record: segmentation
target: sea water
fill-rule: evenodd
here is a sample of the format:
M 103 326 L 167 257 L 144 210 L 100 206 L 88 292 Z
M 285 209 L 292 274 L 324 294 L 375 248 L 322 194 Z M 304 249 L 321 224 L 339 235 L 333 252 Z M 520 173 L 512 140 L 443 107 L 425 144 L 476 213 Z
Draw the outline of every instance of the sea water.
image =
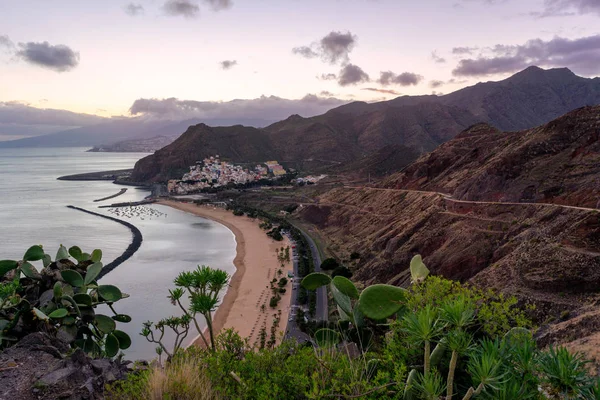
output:
M 121 196 L 101 202 L 94 201 L 117 193 L 123 187 L 108 181 L 57 181 L 58 176 L 91 172 L 132 168 L 136 161 L 148 154 L 140 153 L 89 153 L 80 148 L 29 149 L 0 149 L 0 259 L 20 259 L 27 248 L 34 244 L 41 244 L 53 258 L 60 243 L 68 247 L 76 245 L 87 253 L 99 247 L 103 252 L 103 264 L 107 264 L 123 253 L 132 241 L 131 231 L 122 224 L 65 207 L 72 205 L 130 222 L 142 232 L 143 240 L 140 249 L 128 260 L 104 277 L 100 283 L 116 285 L 131 296 L 114 304 L 118 313 L 129 314 L 134 320 L 128 324 L 118 323 L 118 328 L 128 333 L 132 339 L 132 347 L 125 352 L 128 359 L 151 359 L 155 357 L 156 344 L 149 343 L 139 334 L 144 321 L 155 321 L 181 312 L 167 300 L 168 290 L 173 288 L 173 280 L 179 272 L 193 269 L 200 265 L 210 265 L 233 274 L 236 242 L 232 232 L 218 223 L 160 205 L 153 205 L 124 209 L 97 208 L 101 205 L 142 200 L 149 192 L 132 186 Z M 187 338 L 187 344 L 198 334 L 194 331 Z M 166 334 L 166 340 L 170 345 L 174 336 Z

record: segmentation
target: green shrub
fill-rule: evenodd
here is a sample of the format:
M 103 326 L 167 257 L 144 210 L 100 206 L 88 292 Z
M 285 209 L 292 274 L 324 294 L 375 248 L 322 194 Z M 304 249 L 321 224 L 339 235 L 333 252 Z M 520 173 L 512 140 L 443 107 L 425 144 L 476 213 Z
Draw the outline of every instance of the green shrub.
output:
M 333 271 L 331 276 L 333 277 L 340 276 L 347 278 L 351 278 L 353 275 L 352 273 L 347 267 L 343 266 L 337 266 Z
M 333 258 L 328 258 L 322 261 L 320 268 L 325 271 L 329 270 L 333 270 L 339 266 L 339 264 L 337 260 Z

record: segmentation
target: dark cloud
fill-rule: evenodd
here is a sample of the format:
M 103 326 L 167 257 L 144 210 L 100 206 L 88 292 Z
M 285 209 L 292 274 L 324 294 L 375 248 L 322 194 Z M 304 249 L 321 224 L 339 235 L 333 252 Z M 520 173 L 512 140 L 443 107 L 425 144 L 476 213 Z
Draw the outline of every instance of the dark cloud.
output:
M 334 94 L 328 91 L 321 91 L 320 94 L 320 96 L 325 97 L 331 97 L 335 96 Z
M 169 0 L 163 5 L 163 9 L 166 14 L 170 16 L 182 16 L 188 18 L 193 18 L 197 16 L 200 10 L 199 6 L 195 3 L 189 0 Z
M 433 80 L 429 82 L 429 86 L 432 88 L 437 88 L 442 86 L 446 83 L 440 80 Z
M 51 45 L 47 42 L 36 43 L 34 42 L 20 43 L 16 52 L 16 56 L 29 63 L 33 64 L 54 70 L 58 72 L 62 72 L 70 70 L 76 67 L 79 63 L 80 54 L 74 51 L 66 45 Z
M 218 11 L 226 9 L 231 8 L 233 4 L 232 0 L 204 0 L 204 2 L 211 6 L 214 11 Z
M 446 61 L 446 59 L 442 57 L 437 54 L 437 51 L 433 51 L 431 54 L 431 56 L 434 62 L 437 63 L 445 63 Z
M 324 73 L 319 76 L 317 76 L 318 79 L 323 80 L 337 80 L 337 75 L 332 73 Z
M 415 73 L 407 72 L 402 73 L 397 75 L 391 71 L 383 71 L 380 73 L 380 77 L 377 82 L 384 86 L 395 84 L 402 86 L 407 86 L 416 85 L 420 83 L 424 78 L 424 77 Z
M 128 15 L 133 16 L 135 16 L 140 15 L 144 13 L 144 7 L 140 4 L 130 3 L 125 7 L 125 11 Z
M 537 39 L 530 40 L 522 45 L 497 45 L 482 52 L 478 58 L 462 59 L 453 71 L 454 76 L 482 76 L 507 73 L 513 73 L 532 65 L 551 67 L 567 67 L 582 75 L 596 75 L 600 73 L 600 35 L 585 37 L 577 39 L 569 39 L 558 37 L 548 41 Z
M 319 54 L 311 49 L 310 47 L 306 46 L 302 46 L 298 47 L 294 47 L 292 50 L 293 53 L 301 56 L 307 58 L 314 58 L 319 57 Z
M 338 75 L 338 85 L 343 86 L 355 85 L 361 83 L 370 81 L 369 75 L 363 71 L 360 67 L 352 64 L 346 64 L 342 69 Z
M 237 65 L 238 65 L 238 62 L 235 60 L 224 60 L 219 63 L 222 69 L 224 70 L 228 70 L 232 68 Z
M 394 90 L 377 88 L 362 88 L 361 90 L 369 91 L 387 94 L 396 95 L 398 96 L 401 95 L 403 94 Z
M 306 58 L 314 58 L 319 57 L 325 62 L 332 64 L 344 64 L 349 62 L 349 55 L 355 46 L 356 45 L 357 37 L 349 32 L 344 33 L 337 31 L 332 31 L 318 42 L 314 43 L 310 46 L 293 47 L 292 53 L 300 55 Z
M 476 47 L 455 47 L 452 49 L 452 53 L 456 55 L 463 55 L 467 54 L 470 55 L 474 53 L 474 52 L 479 49 Z
M 562 16 L 566 16 L 590 14 L 595 14 L 600 16 L 600 1 L 596 0 L 544 0 L 544 11 L 532 13 L 532 15 L 539 17 Z
M 331 97 L 325 98 L 313 94 L 309 94 L 298 100 L 291 100 L 273 96 L 262 96 L 256 99 L 240 100 L 241 99 L 224 102 L 199 101 L 187 100 L 180 100 L 176 98 L 160 99 L 138 99 L 131 105 L 130 114 L 136 116 L 142 116 L 159 119 L 166 119 L 181 120 L 193 118 L 238 118 L 269 120 L 275 121 L 284 119 L 293 114 L 297 114 L 307 117 L 321 114 L 334 107 L 347 103 L 347 101 Z

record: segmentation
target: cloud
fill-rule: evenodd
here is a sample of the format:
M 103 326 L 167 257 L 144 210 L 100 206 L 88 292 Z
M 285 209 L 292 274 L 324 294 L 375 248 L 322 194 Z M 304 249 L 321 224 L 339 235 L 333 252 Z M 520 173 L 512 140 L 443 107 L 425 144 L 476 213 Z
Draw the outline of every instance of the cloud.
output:
M 294 47 L 291 51 L 295 54 L 300 55 L 306 58 L 314 58 L 319 57 L 325 62 L 332 64 L 344 64 L 349 62 L 349 55 L 356 45 L 357 37 L 350 32 L 343 33 L 338 31 L 332 31 L 317 42 L 309 46 Z
M 84 126 L 96 124 L 101 122 L 105 119 L 98 116 L 87 114 L 83 114 L 62 110 L 39 108 L 33 107 L 25 103 L 12 101 L 10 102 L 0 102 L 0 123 L 5 124 L 28 125 L 75 126 Z
M 433 51 L 431 54 L 431 57 L 435 63 L 445 63 L 446 61 L 446 59 L 442 57 L 440 57 L 437 53 L 437 51 Z
M 377 82 L 384 86 L 395 84 L 402 86 L 406 86 L 417 85 L 424 79 L 424 77 L 415 73 L 407 72 L 402 73 L 397 75 L 391 71 L 383 71 L 380 73 L 380 77 Z
M 531 65 L 550 67 L 567 67 L 583 75 L 596 75 L 600 73 L 600 35 L 585 37 L 577 39 L 569 39 L 558 37 L 548 41 L 540 39 L 532 39 L 521 45 L 504 45 L 500 44 L 484 50 L 477 58 L 462 59 L 452 72 L 454 76 L 473 77 L 517 72 Z
M 8 36 L 4 35 L 0 35 L 0 48 L 5 47 L 3 48 L 9 49 L 9 50 L 14 48 L 15 47 L 13 42 L 12 41 Z
M 348 101 L 331 97 L 325 98 L 313 94 L 309 94 L 302 98 L 295 100 L 285 99 L 275 96 L 264 96 L 254 99 L 240 99 L 224 102 L 181 100 L 176 98 L 158 99 L 153 98 L 149 99 L 143 98 L 136 100 L 130 108 L 130 114 L 134 116 L 143 116 L 151 118 L 181 120 L 195 118 L 257 119 L 275 121 L 282 120 L 293 114 L 297 114 L 307 117 L 322 114 L 330 109 L 347 103 Z
M 387 89 L 373 88 L 362 88 L 361 90 L 369 91 L 387 94 L 396 95 L 398 96 L 401 95 L 403 94 L 394 90 Z
M 200 10 L 199 6 L 195 3 L 189 0 L 168 0 L 163 6 L 163 10 L 167 15 L 172 16 L 182 16 L 186 18 L 193 18 L 198 15 Z
M 226 9 L 231 8 L 233 4 L 232 0 L 204 0 L 204 2 L 210 5 L 214 11 L 218 11 Z
M 319 95 L 323 97 L 331 97 L 335 96 L 332 92 L 326 91 L 321 91 Z
M 31 64 L 40 66 L 60 72 L 64 72 L 75 68 L 79 63 L 80 54 L 74 51 L 66 45 L 51 45 L 47 42 L 36 43 L 34 42 L 19 43 L 16 53 L 17 57 Z
M 361 83 L 370 81 L 369 75 L 363 71 L 360 67 L 352 64 L 346 64 L 342 69 L 338 75 L 338 85 L 343 86 L 355 85 Z
M 433 80 L 429 82 L 429 86 L 432 88 L 437 88 L 442 86 L 446 83 L 440 80 Z
M 530 13 L 533 15 L 539 17 L 564 16 L 568 16 L 590 14 L 595 14 L 600 16 L 600 1 L 596 0 L 544 0 L 544 7 L 543 11 Z
M 337 75 L 332 73 L 324 73 L 319 76 L 317 76 L 317 79 L 324 80 L 337 80 Z
M 143 14 L 145 12 L 144 7 L 140 4 L 128 3 L 130 4 L 126 5 L 124 9 L 127 14 L 131 16 L 135 16 Z
M 238 62 L 235 60 L 224 60 L 219 63 L 222 69 L 224 70 L 228 70 L 232 68 L 237 65 L 238 65 Z
M 467 54 L 469 55 L 473 54 L 477 49 L 478 51 L 478 47 L 455 47 L 452 49 L 452 53 L 456 55 L 463 55 Z
M 292 53 L 299 55 L 306 58 L 314 58 L 319 57 L 319 53 L 318 53 L 307 46 L 301 46 L 299 47 L 295 47 L 292 49 Z

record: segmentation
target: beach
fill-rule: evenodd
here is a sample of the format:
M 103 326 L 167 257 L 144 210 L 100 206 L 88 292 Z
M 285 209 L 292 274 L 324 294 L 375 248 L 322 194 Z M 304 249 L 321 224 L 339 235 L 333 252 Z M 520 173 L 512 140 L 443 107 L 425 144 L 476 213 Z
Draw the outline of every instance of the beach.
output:
M 292 287 L 291 280 L 285 287 L 287 292 L 282 295 L 277 308 L 272 308 L 268 305 L 272 294 L 268 284 L 274 277 L 278 280 L 292 270 L 292 262 L 284 262 L 283 269 L 277 255 L 277 248 L 292 246 L 287 238 L 279 242 L 272 239 L 259 226 L 260 221 L 243 216 L 234 216 L 231 211 L 211 206 L 199 206 L 195 204 L 172 201 L 160 201 L 159 203 L 176 209 L 218 222 L 231 230 L 236 237 L 236 256 L 234 260 L 236 271 L 231 279 L 229 288 L 215 314 L 213 323 L 216 333 L 231 327 L 244 338 L 248 338 L 250 345 L 259 345 L 261 328 L 265 327 L 268 341 L 275 316 L 281 311 L 280 320 L 276 335 L 278 344 L 286 328 L 289 316 Z M 197 338 L 195 344 L 201 344 L 201 338 Z M 219 265 L 210 265 L 218 269 Z M 277 274 L 282 269 L 282 275 Z

